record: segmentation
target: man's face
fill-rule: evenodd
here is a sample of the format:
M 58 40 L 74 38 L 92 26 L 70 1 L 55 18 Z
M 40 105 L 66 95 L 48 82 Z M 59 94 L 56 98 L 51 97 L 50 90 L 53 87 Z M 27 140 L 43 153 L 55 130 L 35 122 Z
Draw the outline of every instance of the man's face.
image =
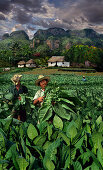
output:
M 15 85 L 17 86 L 18 85 L 19 86 L 20 85 L 20 81 L 15 81 Z
M 48 81 L 46 80 L 42 80 L 41 82 L 40 80 L 40 85 L 42 89 L 46 89 L 45 88 L 47 85 Z

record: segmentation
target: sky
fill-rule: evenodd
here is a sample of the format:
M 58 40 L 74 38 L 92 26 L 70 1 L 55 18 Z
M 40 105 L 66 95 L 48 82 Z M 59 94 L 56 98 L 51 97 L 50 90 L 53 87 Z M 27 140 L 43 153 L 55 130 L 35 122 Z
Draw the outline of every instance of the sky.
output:
M 66 30 L 70 29 L 73 30 L 78 30 L 86 28 L 90 28 L 93 29 L 99 33 L 103 34 L 103 0 L 0 0 L 0 38 L 1 38 L 3 34 L 8 33 L 10 34 L 11 32 L 19 30 L 23 30 L 28 34 L 30 39 L 33 38 L 34 33 L 39 29 L 46 29 L 56 27 L 62 28 Z

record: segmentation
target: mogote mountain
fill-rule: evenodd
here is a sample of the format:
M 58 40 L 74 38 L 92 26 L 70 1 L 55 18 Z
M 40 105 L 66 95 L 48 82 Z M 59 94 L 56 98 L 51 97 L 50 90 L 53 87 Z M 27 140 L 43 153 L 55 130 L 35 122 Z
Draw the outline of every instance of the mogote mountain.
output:
M 52 49 L 59 48 L 59 47 L 64 48 L 70 48 L 71 45 L 78 44 L 82 44 L 91 46 L 92 45 L 98 47 L 103 48 L 103 34 L 100 34 L 93 30 L 94 29 L 90 29 L 76 30 L 65 30 L 61 28 L 50 28 L 46 30 L 38 30 L 34 35 L 32 40 L 30 40 L 28 35 L 27 35 L 25 31 L 21 30 L 13 32 L 9 35 L 10 34 L 5 34 L 2 36 L 2 40 L 0 40 L 0 45 L 3 44 L 8 47 L 9 47 L 12 42 L 15 41 L 27 43 L 33 43 L 35 44 L 34 47 L 36 46 L 37 48 L 40 44 L 41 45 L 47 44 L 51 50 Z

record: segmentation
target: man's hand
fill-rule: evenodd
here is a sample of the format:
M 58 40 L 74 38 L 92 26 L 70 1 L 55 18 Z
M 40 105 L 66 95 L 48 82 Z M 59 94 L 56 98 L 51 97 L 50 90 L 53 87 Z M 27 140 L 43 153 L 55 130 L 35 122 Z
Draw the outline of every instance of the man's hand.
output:
M 33 103 L 35 105 L 39 103 L 43 102 L 45 96 L 41 96 L 43 97 L 40 97 L 34 100 Z
M 39 103 L 43 102 L 44 98 L 44 96 L 40 97 L 39 96 L 38 101 Z

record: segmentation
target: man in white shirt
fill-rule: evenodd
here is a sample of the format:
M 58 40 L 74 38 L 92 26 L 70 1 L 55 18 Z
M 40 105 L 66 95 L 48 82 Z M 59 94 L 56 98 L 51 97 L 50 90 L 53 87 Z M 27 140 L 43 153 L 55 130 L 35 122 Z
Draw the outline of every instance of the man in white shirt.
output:
M 44 96 L 45 98 L 44 94 L 45 88 L 50 80 L 50 77 L 41 75 L 39 75 L 38 79 L 36 81 L 36 85 L 41 87 L 41 89 L 37 91 L 33 99 L 33 104 L 36 105 L 38 104 L 40 106 L 43 104 Z

